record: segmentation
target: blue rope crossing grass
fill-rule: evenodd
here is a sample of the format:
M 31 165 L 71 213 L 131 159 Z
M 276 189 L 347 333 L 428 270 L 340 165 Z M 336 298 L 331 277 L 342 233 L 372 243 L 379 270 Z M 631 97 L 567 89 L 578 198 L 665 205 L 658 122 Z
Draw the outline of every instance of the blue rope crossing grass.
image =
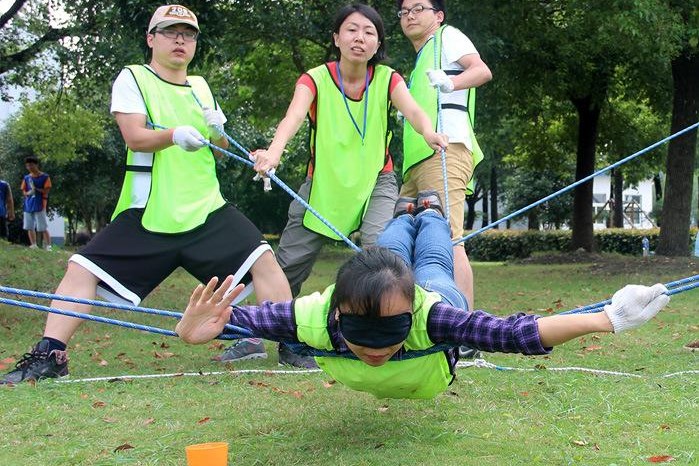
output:
M 44 299 L 49 299 L 106 308 L 170 317 L 181 319 L 183 314 L 180 312 L 141 307 L 103 301 L 86 299 L 28 290 L 0 286 L 0 293 L 12 294 L 20 296 Z M 232 334 L 236 333 L 241 335 L 250 336 L 251 334 L 250 330 L 235 326 L 227 323 L 224 328 Z M 78 313 L 79 315 L 73 317 L 91 316 L 90 314 Z M 116 320 L 114 322 L 124 322 Z M 16 303 L 21 301 L 12 301 Z M 68 313 L 73 311 L 64 311 Z M 96 320 L 94 319 L 85 319 L 88 320 Z
M 675 281 L 666 283 L 665 286 L 668 290 L 667 295 L 669 296 L 693 289 L 699 286 L 699 275 L 696 275 Z M 611 304 L 611 299 L 607 299 L 607 300 L 559 313 L 562 315 L 571 314 L 580 314 L 601 312 L 605 305 Z

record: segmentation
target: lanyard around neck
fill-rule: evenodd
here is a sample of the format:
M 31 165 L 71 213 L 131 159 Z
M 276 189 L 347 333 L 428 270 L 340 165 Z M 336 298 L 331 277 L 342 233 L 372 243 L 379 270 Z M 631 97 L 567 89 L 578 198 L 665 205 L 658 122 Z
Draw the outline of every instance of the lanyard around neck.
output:
M 364 145 L 365 136 L 366 136 L 369 93 L 369 68 L 367 67 L 366 75 L 365 79 L 364 102 L 363 129 L 362 127 L 361 131 L 350 109 L 344 88 L 343 80 L 341 74 L 339 61 L 337 62 L 337 72 L 339 84 L 345 106 L 350 118 L 362 141 L 362 145 Z
M 420 49 L 416 55 L 415 64 L 413 68 L 413 73 L 411 73 L 409 81 L 407 85 L 409 90 L 410 89 L 413 81 L 414 73 L 417 67 L 418 62 L 422 53 L 423 53 L 425 47 L 431 40 L 435 40 L 435 35 L 431 35 L 425 43 Z M 434 65 L 434 69 L 437 69 L 437 62 L 436 47 L 435 45 Z

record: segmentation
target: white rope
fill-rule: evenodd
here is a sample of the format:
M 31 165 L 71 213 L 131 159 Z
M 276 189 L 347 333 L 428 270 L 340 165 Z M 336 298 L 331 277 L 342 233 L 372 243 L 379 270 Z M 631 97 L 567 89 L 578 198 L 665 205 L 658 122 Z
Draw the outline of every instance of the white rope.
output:
M 173 378 L 178 377 L 206 376 L 221 375 L 232 375 L 236 376 L 250 374 L 282 375 L 297 374 L 306 374 L 323 372 L 319 369 L 277 370 L 263 369 L 250 369 L 248 370 L 222 371 L 204 372 L 177 373 L 161 374 L 127 375 L 74 379 L 63 378 L 56 381 L 56 383 L 71 383 L 94 382 L 108 381 L 112 382 L 139 379 Z
M 542 371 L 563 372 L 574 371 L 600 375 L 629 377 L 640 378 L 648 378 L 652 377 L 667 378 L 683 375 L 692 374 L 699 374 L 699 370 L 690 370 L 677 372 L 655 376 L 645 375 L 623 372 L 580 367 L 575 366 L 569 367 L 548 367 L 540 369 L 534 368 L 522 368 L 496 365 L 488 362 L 483 359 L 476 359 L 473 361 L 461 361 L 457 363 L 457 367 L 463 368 L 470 367 L 484 368 L 505 371 L 512 371 L 527 372 Z
M 275 375 L 299 375 L 319 373 L 323 370 L 316 369 L 280 370 L 262 369 L 248 369 L 244 370 L 201 372 L 158 374 L 128 375 L 74 379 L 62 378 L 55 383 L 77 383 L 100 382 L 106 381 L 110 382 L 125 381 L 140 379 L 150 379 L 184 377 L 227 375 L 237 376 L 252 374 Z M 570 367 L 547 367 L 543 369 L 531 368 L 522 368 L 496 365 L 483 359 L 476 359 L 472 361 L 460 361 L 457 365 L 458 369 L 472 367 L 505 371 L 534 372 L 534 371 L 567 372 L 573 371 L 599 375 L 641 378 L 649 378 L 654 376 L 636 374 L 618 371 L 613 371 L 581 367 L 574 366 Z M 699 370 L 687 370 L 656 376 L 660 378 L 669 378 L 684 375 L 694 375 L 699 374 Z

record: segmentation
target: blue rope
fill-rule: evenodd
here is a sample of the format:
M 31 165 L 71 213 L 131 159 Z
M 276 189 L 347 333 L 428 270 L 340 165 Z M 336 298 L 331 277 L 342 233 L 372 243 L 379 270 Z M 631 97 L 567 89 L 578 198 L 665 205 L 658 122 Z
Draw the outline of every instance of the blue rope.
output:
M 694 275 L 694 276 L 667 283 L 665 285 L 668 290 L 665 294 L 669 296 L 693 289 L 699 286 L 699 275 Z M 581 314 L 601 312 L 605 305 L 611 304 L 611 299 L 607 299 L 607 300 L 592 304 L 582 307 L 573 309 L 560 313 L 560 315 L 575 314 Z
M 446 159 L 447 155 L 445 149 L 441 148 L 440 150 L 442 174 L 443 178 L 444 197 L 445 209 L 444 208 L 446 222 L 449 222 L 450 218 L 450 208 L 449 201 L 448 182 L 447 163 Z M 437 128 L 439 133 L 443 133 L 443 124 L 441 102 L 441 92 L 438 86 L 436 89 L 437 97 Z M 441 69 L 441 64 L 438 59 L 437 40 L 434 34 L 431 38 L 434 42 L 434 70 Z
M 265 175 L 271 179 L 294 199 L 303 205 L 303 207 L 308 210 L 314 215 L 326 226 L 345 242 L 351 248 L 356 252 L 361 252 L 361 249 L 335 227 L 327 220 L 314 208 L 299 196 L 272 172 L 268 171 Z M 226 155 L 251 167 L 254 167 L 254 163 L 249 160 L 215 145 L 203 139 L 199 140 L 212 149 L 216 150 Z M 246 156 L 249 157 L 252 155 L 248 151 L 230 136 L 223 131 L 223 134 L 226 138 L 231 143 Z M 149 126 L 159 129 L 170 129 L 168 128 L 151 122 L 147 122 Z
M 93 306 L 157 315 L 181 319 L 183 314 L 179 312 L 133 306 L 96 300 L 85 299 L 33 291 L 0 286 L 0 293 L 12 294 L 22 296 L 45 299 L 49 299 Z M 250 333 L 249 330 L 229 324 L 224 327 L 231 332 L 246 333 Z
M 699 122 L 694 124 L 667 137 L 621 160 L 582 179 L 577 181 L 570 185 L 531 204 L 512 213 L 473 232 L 459 240 L 452 243 L 456 245 L 466 241 L 479 234 L 492 228 L 525 212 L 566 192 L 567 192 L 599 175 L 619 166 L 662 145 L 671 140 L 699 127 Z
M 58 314 L 76 318 L 119 326 L 132 329 L 169 336 L 178 336 L 174 331 L 146 325 L 137 324 L 130 322 L 117 320 L 95 315 L 76 312 L 55 308 L 14 300 L 4 298 L 0 298 L 0 304 L 4 304 L 36 310 L 43 312 Z M 225 333 L 217 337 L 219 339 L 236 339 L 249 336 L 247 335 L 243 336 Z

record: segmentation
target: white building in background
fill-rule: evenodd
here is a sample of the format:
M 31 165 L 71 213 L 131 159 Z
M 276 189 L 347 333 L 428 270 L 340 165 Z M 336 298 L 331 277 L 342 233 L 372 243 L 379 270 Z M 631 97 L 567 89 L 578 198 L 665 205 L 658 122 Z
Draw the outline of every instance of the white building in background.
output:
M 655 195 L 654 181 L 650 179 L 642 181 L 635 187 L 630 187 L 623 190 L 622 195 L 624 218 L 623 228 L 652 229 L 657 226 L 651 217 Z M 610 199 L 611 180 L 609 175 L 604 174 L 593 178 L 593 216 L 595 229 L 603 229 L 607 227 L 607 220 L 612 214 L 612 205 Z
M 657 226 L 651 217 L 655 196 L 655 189 L 653 179 L 641 181 L 638 186 L 625 189 L 622 194 L 624 206 L 624 228 L 632 228 L 643 229 L 652 228 Z M 593 179 L 593 209 L 594 229 L 607 229 L 607 220 L 612 214 L 611 210 L 610 195 L 611 183 L 609 174 L 599 175 Z M 526 213 L 510 220 L 510 229 L 517 230 L 524 230 L 528 228 Z M 482 199 L 476 205 L 476 218 L 474 224 L 474 231 L 484 226 L 482 222 Z M 499 204 L 499 211 L 503 217 L 504 206 Z M 498 227 L 502 229 L 508 228 L 505 222 Z M 549 193 L 542 193 L 542 198 Z M 464 212 L 468 212 L 467 204 Z M 568 225 L 561 228 L 567 229 Z

